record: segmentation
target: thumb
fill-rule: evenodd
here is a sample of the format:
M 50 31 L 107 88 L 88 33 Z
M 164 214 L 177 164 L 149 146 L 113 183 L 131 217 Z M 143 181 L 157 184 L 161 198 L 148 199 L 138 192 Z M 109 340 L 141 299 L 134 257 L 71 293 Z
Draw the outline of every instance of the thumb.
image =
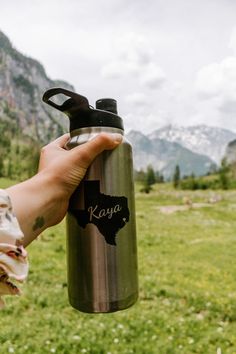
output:
M 98 155 L 105 150 L 111 150 L 118 146 L 122 141 L 124 137 L 120 134 L 115 133 L 111 134 L 105 133 L 100 133 L 99 135 L 87 142 L 81 145 L 76 147 L 71 150 L 71 154 L 73 154 L 77 161 L 77 162 L 82 168 L 87 169 L 92 162 L 97 156 Z

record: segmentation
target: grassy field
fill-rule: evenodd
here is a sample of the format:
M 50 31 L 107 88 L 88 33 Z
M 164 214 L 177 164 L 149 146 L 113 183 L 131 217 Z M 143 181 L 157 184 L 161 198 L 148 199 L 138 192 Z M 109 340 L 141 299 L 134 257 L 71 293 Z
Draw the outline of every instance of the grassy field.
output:
M 93 354 L 132 354 L 210 353 L 221 354 L 236 353 L 236 195 L 236 191 L 216 192 L 201 192 L 173 191 L 169 185 L 156 186 L 154 191 L 148 195 L 136 193 L 136 203 L 138 234 L 140 293 L 139 302 L 127 311 L 104 315 L 92 315 L 79 313 L 69 306 L 67 298 L 65 240 L 65 227 L 64 223 L 48 230 L 28 248 L 31 266 L 28 282 L 23 286 L 24 295 L 20 297 L 7 297 L 7 307 L 1 311 L 0 353 L 53 353 L 78 354 L 82 353 Z M 183 205 L 183 200 L 190 198 L 195 203 L 207 203 L 214 193 L 220 196 L 221 200 L 213 204 L 167 214 L 160 211 L 160 206 Z M 0 180 L 1 187 L 5 187 L 9 181 Z

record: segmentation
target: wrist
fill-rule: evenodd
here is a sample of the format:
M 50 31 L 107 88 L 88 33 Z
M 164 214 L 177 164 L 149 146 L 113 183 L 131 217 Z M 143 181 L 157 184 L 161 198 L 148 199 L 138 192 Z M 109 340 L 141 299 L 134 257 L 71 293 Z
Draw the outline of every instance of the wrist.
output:
M 23 244 L 26 246 L 31 242 L 44 230 L 48 227 L 58 222 L 57 211 L 55 207 L 60 203 L 59 201 L 62 197 L 57 193 L 54 181 L 48 173 L 41 172 L 30 179 L 7 189 L 7 192 L 12 200 L 13 210 L 24 234 Z

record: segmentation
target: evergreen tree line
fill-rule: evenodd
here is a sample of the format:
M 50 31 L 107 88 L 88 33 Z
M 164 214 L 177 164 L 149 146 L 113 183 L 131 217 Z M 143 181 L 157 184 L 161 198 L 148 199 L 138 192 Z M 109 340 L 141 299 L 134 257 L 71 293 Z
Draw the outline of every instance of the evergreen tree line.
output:
M 173 175 L 172 180 L 173 187 L 176 189 L 189 190 L 196 190 L 200 189 L 204 190 L 209 189 L 221 189 L 225 190 L 230 189 L 236 189 L 236 163 L 229 165 L 225 159 L 223 159 L 219 168 L 215 168 L 210 171 L 207 175 L 198 177 L 193 173 L 189 176 L 181 176 L 180 166 L 176 165 Z M 152 186 L 156 183 L 164 183 L 165 181 L 164 176 L 159 171 L 155 171 L 151 165 L 149 165 L 146 170 L 135 171 L 135 180 L 141 184 L 140 192 L 148 193 L 152 190 Z M 170 179 L 167 180 L 170 182 Z
M 234 166 L 228 164 L 226 159 L 221 160 L 221 166 L 213 171 L 208 173 L 206 176 L 196 177 L 194 173 L 189 176 L 185 176 L 181 177 L 181 173 L 179 165 L 176 165 L 175 170 L 173 176 L 173 187 L 185 190 L 196 190 L 200 189 L 204 190 L 209 189 L 221 189 L 226 190 L 232 188 L 236 188 L 236 175 Z

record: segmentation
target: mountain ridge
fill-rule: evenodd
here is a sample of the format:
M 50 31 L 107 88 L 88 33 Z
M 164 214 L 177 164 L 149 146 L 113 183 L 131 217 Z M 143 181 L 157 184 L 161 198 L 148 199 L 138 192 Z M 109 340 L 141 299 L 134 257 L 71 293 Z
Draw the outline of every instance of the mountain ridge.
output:
M 65 132 L 68 126 L 68 123 L 62 113 L 53 111 L 51 107 L 45 105 L 42 101 L 42 94 L 49 88 L 54 87 L 59 85 L 70 90 L 74 90 L 73 86 L 66 82 L 61 80 L 53 80 L 48 77 L 42 64 L 37 60 L 21 54 L 12 44 L 6 35 L 0 30 L 0 110 L 1 120 L 5 120 L 11 125 L 15 125 L 21 134 L 32 138 L 44 144 Z
M 236 139 L 236 133 L 233 132 L 224 128 L 209 126 L 202 124 L 198 125 L 190 126 L 189 127 L 168 125 L 154 131 L 147 136 L 151 139 L 155 137 L 161 138 L 167 140 L 171 142 L 176 142 L 181 144 L 181 145 L 194 152 L 205 155 L 212 159 L 217 165 L 219 165 L 223 157 L 228 144 L 232 140 Z
M 232 138 L 236 137 L 236 133 L 217 127 L 210 127 L 206 125 L 202 125 L 191 127 L 180 127 L 167 125 L 146 135 L 136 130 L 131 130 L 127 135 L 128 140 L 132 143 L 134 152 L 134 165 L 136 170 L 146 169 L 148 165 L 152 165 L 154 169 L 164 174 L 165 178 L 169 178 L 173 175 L 176 165 L 180 166 L 182 176 L 191 174 L 202 175 L 219 166 L 221 160 L 224 156 L 228 145 Z M 186 144 L 182 144 L 186 137 L 191 136 L 191 141 Z M 199 142 L 204 138 L 204 149 Z M 195 145 L 193 150 L 192 145 Z M 167 135 L 170 133 L 171 137 Z M 190 145 L 190 148 L 186 147 Z

